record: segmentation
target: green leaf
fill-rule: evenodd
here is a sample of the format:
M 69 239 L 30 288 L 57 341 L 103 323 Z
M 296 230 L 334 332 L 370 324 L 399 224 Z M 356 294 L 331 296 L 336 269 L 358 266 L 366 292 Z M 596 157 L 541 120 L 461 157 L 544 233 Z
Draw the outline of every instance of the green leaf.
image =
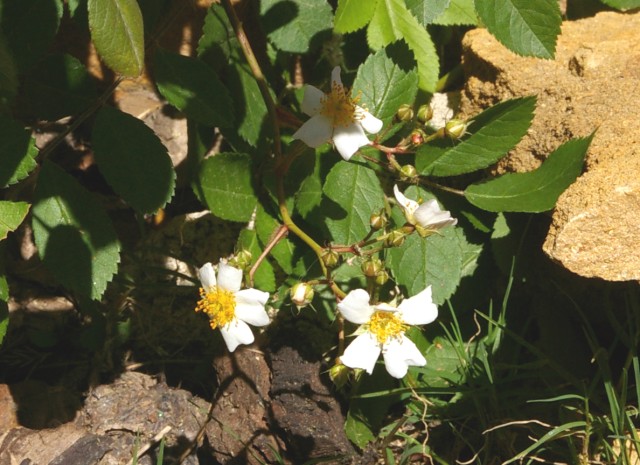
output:
M 452 25 L 477 25 L 478 21 L 475 10 L 474 0 L 452 0 L 448 8 L 439 16 L 433 20 L 434 24 L 445 26 Z
M 211 68 L 199 59 L 181 55 L 158 49 L 155 56 L 155 66 L 156 80 L 160 93 L 173 105 L 182 111 L 189 117 L 203 124 L 214 126 L 230 127 L 234 123 L 233 103 L 226 88 Z
M 77 114 L 86 109 L 95 101 L 98 95 L 94 81 L 85 68 L 77 59 L 69 55 L 54 54 L 47 57 L 36 66 L 32 72 L 27 76 L 23 85 L 22 93 L 28 111 L 39 118 L 54 121 L 66 116 Z
M 357 0 L 339 0 L 335 14 L 334 23 L 334 29 L 336 33 L 347 33 L 355 31 L 365 26 L 371 19 L 375 10 L 378 0 L 371 0 L 367 1 Z
M 231 54 L 238 44 L 237 39 L 230 24 L 223 7 L 217 4 L 212 4 L 207 11 L 203 28 L 202 35 L 199 40 L 197 49 L 198 57 L 202 59 L 213 67 L 226 65 Z
M 201 167 L 196 188 L 201 198 L 206 204 L 212 213 L 221 218 L 232 221 L 249 221 L 257 203 L 257 198 L 252 183 L 252 160 L 248 154 L 238 153 L 220 153 L 204 160 Z
M 7 45 L 12 52 L 13 59 L 20 72 L 25 72 L 41 58 L 50 45 L 57 32 L 63 12 L 63 6 L 61 0 L 21 0 L 17 1 L 2 1 L 0 24 L 0 29 L 4 35 Z
M 421 380 L 429 387 L 438 387 L 443 388 L 453 386 L 462 386 L 465 380 L 465 370 L 458 351 L 452 342 L 448 338 L 436 337 L 433 342 L 427 349 L 424 357 L 428 360 L 427 365 L 419 369 L 422 374 Z
M 144 64 L 144 38 L 142 13 L 136 0 L 88 0 L 88 16 L 92 39 L 98 52 L 110 68 L 119 73 L 128 76 L 135 77 L 141 74 Z
M 324 0 L 260 0 L 260 12 L 264 29 L 270 41 L 280 50 L 292 53 L 307 53 L 320 47 L 324 35 L 328 36 L 332 27 L 333 17 L 330 5 Z
M 556 41 L 559 34 L 562 20 L 558 2 L 554 0 L 539 0 L 535 2 L 528 0 L 475 0 L 475 4 L 477 13 L 489 32 L 493 35 L 509 49 L 520 55 L 551 59 L 555 56 Z
M 406 0 L 407 9 L 412 13 L 423 26 L 430 24 L 438 17 L 449 7 L 451 0 Z
M 350 409 L 347 414 L 346 422 L 344 427 L 347 438 L 359 448 L 363 449 L 371 442 L 375 440 L 375 436 L 364 418 L 360 415 L 355 414 Z
M 257 288 L 269 292 L 275 292 L 276 288 L 274 268 L 267 260 L 262 260 L 253 277 L 254 281 L 253 285 Z M 252 256 L 251 264 L 254 265 L 262 252 L 261 248 L 258 241 L 257 233 L 255 230 L 243 229 L 240 233 L 237 245 L 239 251 L 243 249 L 251 252 Z
M 0 201 L 0 241 L 6 238 L 8 233 L 15 230 L 23 221 L 28 211 L 30 206 L 28 203 L 24 202 Z
M 498 212 L 502 211 L 521 212 L 542 212 L 552 209 L 561 193 L 581 174 L 585 156 L 594 134 L 588 137 L 570 140 L 551 153 L 538 169 L 525 173 L 510 173 L 483 183 L 473 184 L 466 189 L 465 196 L 472 204 L 489 211 Z
M 371 168 L 354 163 L 340 162 L 333 167 L 327 176 L 324 186 L 324 192 L 328 198 L 336 202 L 339 208 L 335 208 L 327 212 L 326 224 L 333 237 L 334 241 L 341 244 L 351 244 L 363 239 L 369 231 L 370 217 L 373 212 L 381 209 L 384 205 L 384 193 L 375 172 Z
M 640 8 L 640 0 L 600 0 L 605 4 L 619 10 L 625 11 L 631 9 Z
M 439 73 L 439 60 L 432 40 L 427 31 L 407 9 L 402 0 L 378 0 L 377 6 L 367 31 L 367 37 L 370 46 L 375 49 L 383 47 L 397 40 L 404 40 L 412 51 L 418 64 L 419 86 L 424 91 L 434 93 Z
M 536 103 L 534 96 L 509 100 L 500 103 L 486 110 L 473 119 L 467 130 L 472 135 L 453 147 L 450 141 L 424 145 L 417 151 L 416 162 L 416 167 L 421 174 L 435 176 L 450 176 L 468 173 L 485 168 L 495 163 L 520 141 L 527 131 L 531 123 Z
M 0 34 L 0 105 L 8 104 L 14 98 L 17 93 L 18 87 L 18 74 L 14 60 L 4 38 Z
M 398 284 L 406 288 L 407 296 L 416 295 L 428 286 L 432 285 L 434 302 L 439 305 L 451 296 L 457 287 L 462 276 L 463 260 L 462 244 L 467 243 L 460 228 L 449 227 L 437 234 L 431 235 L 425 239 L 416 234 L 410 235 L 400 247 L 389 249 L 387 263 Z
M 30 132 L 24 128 L 21 124 L 0 112 L 0 187 L 5 187 L 15 183 L 25 178 L 37 165 L 35 158 L 39 152 L 35 146 L 35 140 L 30 136 Z
M 96 300 L 101 298 L 108 283 L 116 272 L 119 260 L 120 244 L 110 220 L 100 203 L 72 177 L 52 162 L 45 162 L 40 171 L 35 192 L 35 202 L 32 208 L 34 237 L 41 258 L 46 266 L 60 283 L 82 296 Z
M 166 148 L 151 129 L 139 119 L 111 107 L 105 106 L 99 111 L 94 124 L 92 138 L 95 157 L 101 172 L 114 190 L 137 211 L 143 213 L 152 213 L 163 207 L 172 198 L 175 187 L 175 172 Z
M 354 97 L 360 95 L 362 101 L 370 112 L 387 124 L 391 122 L 399 106 L 403 104 L 412 104 L 417 92 L 418 76 L 415 70 L 415 64 L 412 59 L 407 59 L 410 53 L 398 47 L 390 46 L 368 57 L 366 61 L 359 67 L 353 86 Z M 404 54 L 404 59 L 399 58 Z
M 322 183 L 319 173 L 314 173 L 303 181 L 296 195 L 295 201 L 296 209 L 305 220 L 311 212 L 320 206 L 323 194 Z
M 264 246 L 268 245 L 281 226 L 282 225 L 259 205 L 255 221 L 255 227 L 260 241 Z M 270 253 L 285 273 L 292 274 L 295 262 L 294 256 L 295 250 L 295 245 L 284 235 L 271 250 Z

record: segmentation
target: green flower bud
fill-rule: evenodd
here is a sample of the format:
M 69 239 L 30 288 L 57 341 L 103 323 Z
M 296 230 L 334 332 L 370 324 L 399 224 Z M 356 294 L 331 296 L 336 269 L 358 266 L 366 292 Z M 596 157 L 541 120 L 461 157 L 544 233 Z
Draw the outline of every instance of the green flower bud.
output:
M 384 285 L 388 280 L 389 278 L 389 274 L 386 270 L 382 269 L 375 277 L 375 283 L 380 286 Z
M 376 277 L 378 273 L 384 269 L 383 265 L 381 260 L 377 258 L 370 258 L 363 262 L 361 266 L 362 271 L 364 275 L 370 278 Z
M 397 119 L 403 122 L 408 122 L 412 120 L 414 116 L 414 112 L 412 106 L 407 104 L 402 104 L 399 108 L 396 113 L 396 115 Z
M 399 230 L 394 230 L 389 233 L 385 239 L 386 245 L 390 247 L 396 247 L 400 246 L 404 243 L 405 237 L 405 233 Z
M 433 110 L 430 105 L 426 104 L 419 106 L 417 113 L 417 118 L 421 123 L 425 123 L 431 120 L 433 116 Z
M 314 291 L 312 286 L 307 283 L 299 282 L 293 286 L 290 290 L 290 296 L 293 303 L 299 308 L 309 305 L 313 299 L 314 295 Z
M 388 218 L 386 213 L 384 209 L 377 213 L 373 213 L 370 217 L 370 227 L 374 230 L 379 230 L 384 228 L 388 223 Z
M 229 264 L 239 269 L 245 270 L 251 267 L 252 263 L 252 256 L 251 252 L 245 249 L 242 249 L 233 257 L 229 260 Z
M 453 140 L 457 140 L 461 138 L 466 134 L 466 130 L 468 125 L 462 120 L 453 119 L 447 122 L 444 128 L 444 132 L 445 136 Z
M 407 164 L 407 165 L 402 166 L 400 172 L 400 179 L 404 181 L 411 180 L 415 179 L 418 175 L 416 168 L 412 165 Z
M 350 369 L 344 365 L 340 362 L 338 362 L 329 369 L 329 374 L 330 378 L 336 387 L 340 390 L 347 382 L 349 377 Z
M 322 260 L 326 267 L 331 268 L 335 267 L 339 263 L 340 255 L 335 251 L 331 249 L 325 249 L 321 255 Z

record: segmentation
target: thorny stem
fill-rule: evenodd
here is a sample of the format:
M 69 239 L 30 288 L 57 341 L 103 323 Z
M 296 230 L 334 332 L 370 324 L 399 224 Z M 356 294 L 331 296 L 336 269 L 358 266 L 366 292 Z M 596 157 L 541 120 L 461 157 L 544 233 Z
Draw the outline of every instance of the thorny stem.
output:
M 235 12 L 230 0 L 222 0 L 222 4 L 231 23 L 246 60 L 257 83 L 264 101 L 267 107 L 269 117 L 272 123 L 274 134 L 274 149 L 277 160 L 282 157 L 282 153 L 280 133 L 275 103 L 270 93 L 268 85 L 246 35 L 242 24 Z
M 253 287 L 254 281 L 254 276 L 257 269 L 268 254 L 278 242 L 288 234 L 288 227 L 281 225 L 276 232 L 271 238 L 258 258 L 254 264 L 251 268 L 249 272 L 249 281 L 250 287 Z

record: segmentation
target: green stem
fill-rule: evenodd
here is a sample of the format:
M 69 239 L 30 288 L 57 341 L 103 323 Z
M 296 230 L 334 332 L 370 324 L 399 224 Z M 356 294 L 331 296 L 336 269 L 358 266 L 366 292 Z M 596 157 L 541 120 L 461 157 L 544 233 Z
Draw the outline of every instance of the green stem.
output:
M 235 12 L 230 0 L 222 0 L 222 4 L 231 23 L 246 60 L 257 83 L 263 99 L 266 105 L 269 117 L 273 126 L 274 144 L 275 155 L 277 159 L 282 158 L 282 151 L 279 127 L 275 103 L 270 92 L 266 79 L 254 54 L 241 22 Z

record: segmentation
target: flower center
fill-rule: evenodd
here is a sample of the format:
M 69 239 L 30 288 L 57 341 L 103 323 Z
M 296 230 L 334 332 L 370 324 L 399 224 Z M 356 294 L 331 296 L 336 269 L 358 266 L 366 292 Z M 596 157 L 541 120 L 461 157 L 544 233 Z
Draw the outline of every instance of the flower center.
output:
M 396 314 L 395 312 L 383 311 L 379 310 L 374 312 L 368 324 L 368 331 L 374 335 L 380 344 L 384 344 L 389 338 L 397 337 L 404 333 L 409 326 L 401 320 Z
M 331 92 L 322 97 L 320 113 L 332 121 L 333 127 L 342 126 L 347 126 L 359 119 L 360 119 L 356 105 L 358 99 L 351 99 L 346 88 L 334 82 L 332 86 Z
M 213 287 L 209 292 L 205 292 L 204 288 L 200 288 L 200 294 L 201 298 L 198 302 L 195 311 L 206 313 L 210 319 L 210 325 L 213 330 L 219 327 L 223 327 L 232 321 L 235 317 L 236 298 L 233 292 Z

